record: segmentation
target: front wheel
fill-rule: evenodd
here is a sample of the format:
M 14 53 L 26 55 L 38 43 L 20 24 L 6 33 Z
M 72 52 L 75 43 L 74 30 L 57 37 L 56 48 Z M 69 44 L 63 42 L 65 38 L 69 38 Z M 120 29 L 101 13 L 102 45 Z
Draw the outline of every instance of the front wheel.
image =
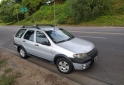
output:
M 21 47 L 19 50 L 19 55 L 20 53 L 21 58 L 26 59 L 24 58 L 28 58 L 28 57 L 27 53 L 25 49 Z
M 62 73 L 67 74 L 72 72 L 73 70 L 73 64 L 72 66 L 71 62 L 64 58 L 60 58 L 59 60 L 58 58 L 56 65 L 58 70 Z

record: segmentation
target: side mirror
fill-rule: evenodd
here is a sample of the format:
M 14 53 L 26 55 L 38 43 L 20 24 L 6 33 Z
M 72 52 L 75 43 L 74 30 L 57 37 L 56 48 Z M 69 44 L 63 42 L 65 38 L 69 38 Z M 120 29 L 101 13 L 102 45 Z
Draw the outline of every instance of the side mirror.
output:
M 50 46 L 51 45 L 50 42 L 45 41 L 40 44 Z

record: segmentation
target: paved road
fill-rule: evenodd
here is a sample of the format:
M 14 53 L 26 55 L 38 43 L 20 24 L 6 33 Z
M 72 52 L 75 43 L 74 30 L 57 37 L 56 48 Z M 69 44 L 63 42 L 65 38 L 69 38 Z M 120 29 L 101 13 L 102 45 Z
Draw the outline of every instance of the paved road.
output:
M 48 69 L 59 74 L 75 81 L 81 84 L 86 85 L 124 85 L 124 28 L 120 27 L 119 28 L 113 27 L 62 27 L 72 33 L 74 35 L 81 38 L 85 39 L 94 43 L 99 52 L 98 59 L 91 68 L 88 69 L 83 71 L 74 71 L 73 73 L 69 74 L 62 74 L 58 72 L 55 66 L 55 65 L 49 63 L 44 60 L 33 57 L 31 57 L 27 60 L 29 61 L 36 64 Z M 19 28 L 19 26 L 0 26 L 0 44 L 1 46 L 6 47 L 10 49 L 15 50 L 12 43 L 13 39 L 12 35 L 13 36 Z M 15 51 L 13 51 L 13 54 L 17 55 L 19 54 Z

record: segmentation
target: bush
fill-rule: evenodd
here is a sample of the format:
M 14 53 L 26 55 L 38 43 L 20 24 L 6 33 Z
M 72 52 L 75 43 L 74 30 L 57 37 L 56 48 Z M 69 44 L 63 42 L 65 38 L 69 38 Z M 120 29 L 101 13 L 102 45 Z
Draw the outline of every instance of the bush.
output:
M 116 12 L 120 14 L 124 14 L 124 5 L 120 6 L 120 8 L 118 8 Z
M 87 21 L 95 19 L 99 16 L 101 15 L 105 15 L 107 10 L 107 12 L 108 12 L 110 8 L 110 4 L 109 0 L 68 0 L 68 6 L 70 6 L 71 14 L 73 18 L 75 23 L 80 23 L 83 19 L 83 21 Z
M 65 24 L 66 23 L 66 19 L 68 19 L 63 15 L 61 15 L 58 20 L 57 23 L 60 24 Z

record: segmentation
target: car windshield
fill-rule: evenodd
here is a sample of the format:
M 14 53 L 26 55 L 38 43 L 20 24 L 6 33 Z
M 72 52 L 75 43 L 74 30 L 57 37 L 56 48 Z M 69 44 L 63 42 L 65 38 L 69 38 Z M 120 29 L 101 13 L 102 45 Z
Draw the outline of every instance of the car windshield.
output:
M 74 38 L 74 36 L 65 30 L 63 29 L 54 29 L 56 30 L 52 30 L 46 31 L 47 35 L 51 38 L 53 42 L 58 43 L 64 42 L 70 40 Z

